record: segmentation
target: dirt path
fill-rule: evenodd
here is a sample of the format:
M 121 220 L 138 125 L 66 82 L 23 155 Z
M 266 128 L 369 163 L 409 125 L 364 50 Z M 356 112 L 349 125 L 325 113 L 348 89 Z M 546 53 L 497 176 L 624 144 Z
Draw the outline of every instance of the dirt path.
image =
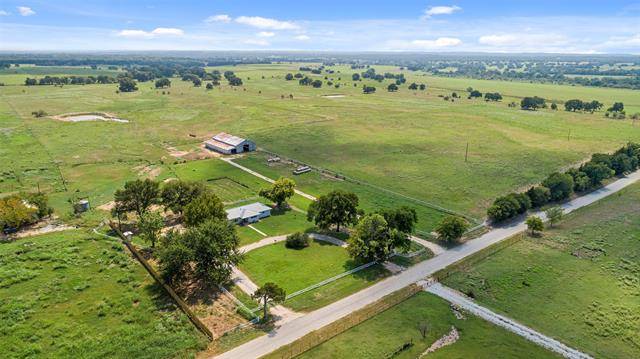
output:
M 221 157 L 220 159 L 244 171 L 264 180 L 270 183 L 274 183 L 275 181 L 274 180 L 259 173 L 241 165 L 234 162 L 232 158 Z M 295 193 L 304 197 L 310 200 L 314 201 L 318 200 L 314 196 L 307 194 L 301 191 L 296 189 Z
M 431 250 L 434 255 L 435 256 L 436 256 L 445 252 L 446 250 L 445 248 L 437 244 L 423 239 L 415 236 L 410 236 L 410 239 L 415 242 Z
M 434 283 L 425 288 L 425 291 L 436 295 L 450 302 L 471 313 L 520 336 L 545 348 L 557 353 L 566 358 L 577 359 L 588 359 L 593 358 L 588 355 L 572 348 L 571 348 L 560 342 L 521 324 L 511 319 L 498 314 L 486 308 L 481 306 L 464 295 L 439 283 Z

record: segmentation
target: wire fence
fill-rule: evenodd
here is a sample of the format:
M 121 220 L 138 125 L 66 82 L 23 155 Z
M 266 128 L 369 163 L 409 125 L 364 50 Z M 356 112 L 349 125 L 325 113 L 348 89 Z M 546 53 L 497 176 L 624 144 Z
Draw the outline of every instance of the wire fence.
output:
M 259 151 L 267 154 L 271 156 L 278 157 L 286 161 L 294 164 L 307 166 L 313 170 L 325 174 L 327 174 L 336 178 L 372 188 L 410 201 L 441 212 L 462 217 L 477 225 L 484 226 L 483 222 L 473 217 L 467 215 L 438 205 L 433 203 L 412 197 L 398 192 L 351 177 L 339 173 L 328 169 L 313 165 L 288 157 L 276 153 L 259 147 Z

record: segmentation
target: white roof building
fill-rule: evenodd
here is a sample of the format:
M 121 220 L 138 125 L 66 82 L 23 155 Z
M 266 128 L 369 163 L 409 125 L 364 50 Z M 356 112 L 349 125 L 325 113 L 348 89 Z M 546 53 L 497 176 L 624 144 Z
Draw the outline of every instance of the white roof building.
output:
M 249 223 L 253 223 L 263 218 L 270 216 L 272 208 L 263 204 L 259 202 L 254 203 L 226 210 L 228 220 L 240 224 Z
M 205 147 L 211 150 L 225 154 L 233 154 L 252 151 L 256 151 L 256 145 L 253 141 L 222 132 L 212 137 L 210 140 L 205 141 Z

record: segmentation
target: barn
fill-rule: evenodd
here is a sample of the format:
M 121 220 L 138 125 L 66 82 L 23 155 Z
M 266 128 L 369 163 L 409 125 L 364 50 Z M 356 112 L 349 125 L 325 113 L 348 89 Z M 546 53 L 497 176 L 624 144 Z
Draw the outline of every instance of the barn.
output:
M 245 152 L 256 151 L 256 145 L 253 141 L 222 132 L 212 137 L 210 140 L 205 141 L 205 146 L 207 149 L 225 154 L 235 154 Z

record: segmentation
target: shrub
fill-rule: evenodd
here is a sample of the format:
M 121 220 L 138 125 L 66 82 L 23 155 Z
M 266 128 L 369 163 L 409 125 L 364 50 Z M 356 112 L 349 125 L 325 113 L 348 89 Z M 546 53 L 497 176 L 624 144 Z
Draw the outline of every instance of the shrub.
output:
M 561 200 L 565 199 L 570 197 L 573 192 L 574 183 L 571 175 L 555 172 L 548 176 L 542 183 L 545 187 L 549 188 L 550 192 L 550 199 L 554 201 Z
M 488 209 L 487 214 L 489 218 L 493 221 L 498 222 L 511 218 L 515 217 L 519 212 L 520 207 L 520 203 L 512 196 L 506 196 L 504 197 L 500 197 L 494 201 L 493 205 Z
M 550 201 L 551 195 L 549 188 L 542 186 L 537 186 L 535 187 L 531 187 L 526 193 L 529 198 L 530 198 L 531 204 L 533 208 L 539 207 L 544 205 Z
M 582 192 L 588 190 L 591 186 L 591 181 L 589 177 L 583 172 L 578 169 L 573 168 L 565 172 L 573 177 L 574 183 L 574 192 Z
M 443 220 L 438 226 L 436 230 L 440 238 L 448 242 L 452 242 L 458 240 L 467 230 L 469 225 L 466 220 L 460 217 L 456 216 L 446 216 Z
M 292 249 L 302 249 L 308 247 L 310 244 L 310 238 L 308 234 L 300 232 L 296 232 L 286 237 L 285 247 Z
M 583 165 L 579 170 L 583 172 L 589 177 L 592 186 L 597 186 L 601 184 L 603 180 L 612 177 L 616 172 L 603 163 L 598 163 L 590 162 Z

